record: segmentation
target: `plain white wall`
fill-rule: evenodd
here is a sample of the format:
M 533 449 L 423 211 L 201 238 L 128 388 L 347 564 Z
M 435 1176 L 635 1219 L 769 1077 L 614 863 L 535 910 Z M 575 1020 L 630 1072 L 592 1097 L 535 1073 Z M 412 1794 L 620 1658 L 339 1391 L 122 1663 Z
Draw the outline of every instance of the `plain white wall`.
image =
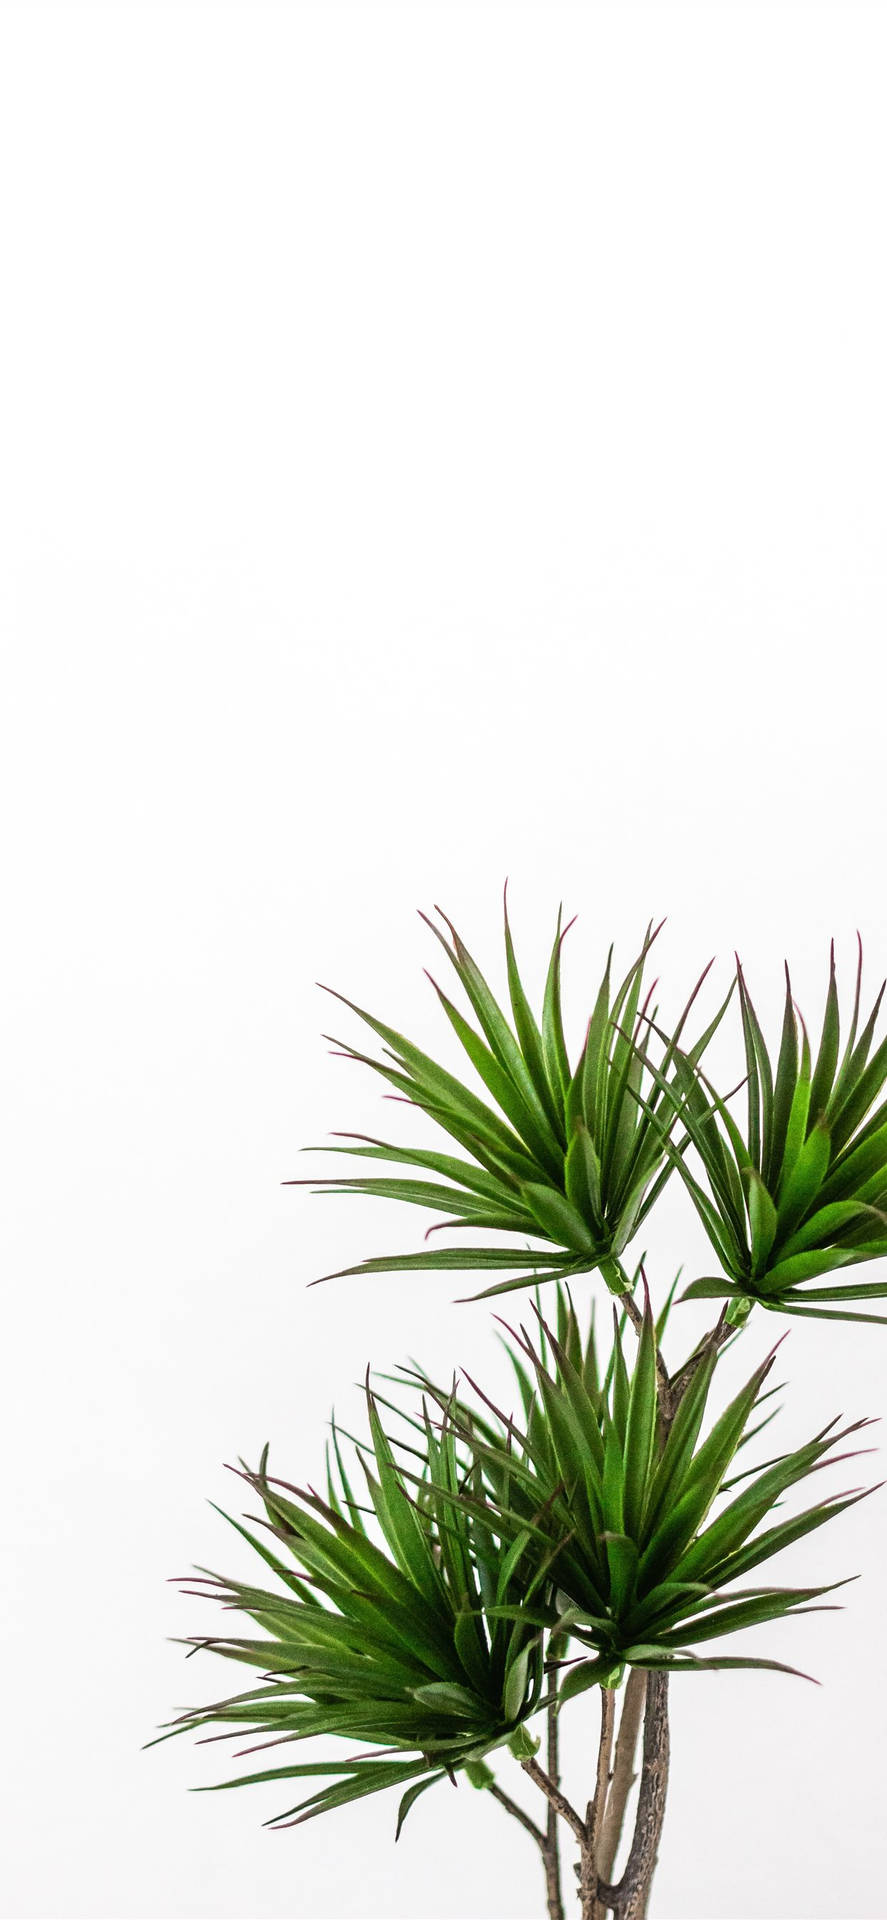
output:
M 674 1007 L 711 952 L 726 982 L 736 944 L 771 1023 L 788 952 L 802 1005 L 819 1018 L 832 932 L 848 991 L 860 925 L 872 991 L 887 966 L 884 842 L 887 14 L 870 5 L 400 4 L 7 3 L 0 10 L 3 748 L 5 1385 L 3 1470 L 5 1912 L 8 1916 L 522 1917 L 541 1912 L 541 1874 L 528 1841 L 467 1789 L 424 1799 L 394 1851 L 392 1802 L 368 1803 L 282 1836 L 261 1831 L 281 1794 L 187 1795 L 186 1787 L 225 1775 L 226 1748 L 139 1747 L 180 1704 L 217 1697 L 231 1672 L 166 1642 L 209 1619 L 164 1580 L 196 1563 L 240 1567 L 238 1543 L 205 1502 L 237 1500 L 223 1463 L 271 1441 L 282 1472 L 316 1472 L 330 1403 L 353 1411 L 366 1360 L 499 1366 L 486 1308 L 452 1307 L 453 1279 L 306 1282 L 367 1253 L 417 1245 L 422 1216 L 279 1186 L 316 1165 L 298 1151 L 336 1127 L 391 1127 L 372 1076 L 326 1056 L 324 978 L 426 1042 L 447 1045 L 423 970 L 439 953 L 413 910 L 440 900 L 500 981 L 500 887 L 507 872 L 518 948 L 540 982 L 559 898 L 581 916 L 566 953 L 574 1045 L 610 938 L 626 962 L 650 913 L 670 915 L 659 945 L 665 1002 Z M 819 1675 L 821 1689 L 769 1675 L 696 1677 L 674 1686 L 674 1778 L 654 1911 L 686 1920 L 883 1916 L 884 1494 L 786 1559 L 784 1573 L 821 1580 L 861 1571 L 846 1608 L 754 1639 Z M 785 1435 L 887 1406 L 887 1333 L 792 1324 Z M 658 1280 L 705 1254 L 689 1209 L 670 1193 L 654 1243 Z M 743 1364 L 779 1329 L 751 1329 Z

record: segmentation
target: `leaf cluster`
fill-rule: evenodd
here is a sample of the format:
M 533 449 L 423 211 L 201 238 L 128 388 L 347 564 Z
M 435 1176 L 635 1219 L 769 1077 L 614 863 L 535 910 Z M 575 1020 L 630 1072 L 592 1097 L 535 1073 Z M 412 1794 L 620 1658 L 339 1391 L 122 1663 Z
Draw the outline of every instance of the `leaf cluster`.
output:
M 771 1310 L 809 1317 L 879 1320 L 882 1316 L 847 1312 L 845 1302 L 887 1297 L 887 1281 L 810 1285 L 824 1275 L 887 1254 L 887 1038 L 871 1051 L 884 985 L 858 1034 L 862 962 L 861 945 L 847 1042 L 841 1054 L 839 1011 L 833 945 L 822 1033 L 815 1057 L 792 997 L 788 968 L 780 1047 L 774 1068 L 741 968 L 737 967 L 747 1078 L 747 1123 L 744 1133 L 696 1063 L 677 1049 L 670 1083 L 657 1076 L 661 1091 L 692 1140 L 708 1182 L 706 1192 L 664 1132 L 663 1149 L 682 1176 L 724 1271 L 693 1281 L 684 1298 L 729 1298 L 731 1318 L 739 1322 L 755 1302 Z
M 536 1750 L 521 1728 L 540 1703 L 544 1683 L 542 1637 L 532 1607 L 546 1580 L 546 1565 L 531 1527 L 504 1542 L 493 1512 L 471 1497 L 472 1464 L 459 1457 L 455 1430 L 446 1413 L 434 1428 L 426 1406 L 410 1424 L 414 1441 L 394 1443 L 383 1425 L 379 1403 L 367 1385 L 370 1444 L 354 1443 L 366 1487 L 366 1508 L 355 1499 L 334 1423 L 326 1497 L 268 1475 L 265 1455 L 257 1472 L 241 1471 L 260 1500 L 273 1547 L 233 1519 L 279 1583 L 273 1590 L 208 1573 L 190 1588 L 248 1616 L 266 1637 L 195 1637 L 187 1643 L 259 1670 L 260 1687 L 181 1716 L 174 1733 L 228 1722 L 270 1736 L 270 1745 L 329 1734 L 382 1747 L 382 1753 L 259 1770 L 222 1783 L 229 1786 L 331 1773 L 334 1780 L 278 1819 L 295 1823 L 369 1793 L 415 1780 L 428 1785 L 459 1768 L 475 1769 L 489 1750 L 508 1740 L 524 1754 Z M 403 1455 L 421 1461 L 419 1476 L 407 1472 Z
M 657 1389 L 656 1330 L 647 1300 L 633 1367 L 627 1366 L 619 1324 L 604 1369 L 599 1364 L 593 1325 L 584 1341 L 567 1290 L 557 1286 L 557 1333 L 540 1320 L 535 1341 L 523 1329 L 506 1342 L 520 1389 L 524 1424 L 497 1409 L 477 1387 L 474 1401 L 441 1389 L 419 1369 L 400 1370 L 421 1398 L 412 1413 L 366 1386 L 370 1441 L 350 1440 L 367 1489 L 363 1504 L 355 1496 L 334 1422 L 325 1496 L 268 1475 L 266 1454 L 257 1472 L 241 1471 L 265 1510 L 261 1534 L 231 1520 L 275 1577 L 271 1588 L 207 1572 L 188 1589 L 245 1615 L 264 1636 L 194 1636 L 187 1644 L 253 1668 L 258 1686 L 182 1715 L 165 1736 L 222 1725 L 264 1736 L 260 1747 L 330 1735 L 369 1747 L 368 1752 L 254 1770 L 218 1784 L 228 1786 L 332 1776 L 272 1823 L 294 1824 L 386 1787 L 402 1787 L 401 1820 L 425 1786 L 462 1771 L 477 1785 L 490 1782 L 485 1756 L 505 1743 L 524 1759 L 536 1750 L 526 1723 L 551 1700 L 561 1706 L 591 1685 L 617 1685 L 624 1666 L 696 1671 L 714 1667 L 780 1667 L 772 1660 L 696 1652 L 698 1644 L 810 1608 L 830 1588 L 734 1587 L 738 1579 L 863 1496 L 858 1490 L 831 1496 L 759 1532 L 787 1490 L 833 1460 L 835 1446 L 866 1423 L 824 1432 L 748 1475 L 732 1475 L 737 1452 L 756 1433 L 773 1355 L 766 1359 L 701 1439 L 717 1358 L 705 1353 L 667 1433 L 663 1432 Z M 388 1407 L 410 1436 L 393 1439 L 382 1420 Z M 571 1639 L 582 1651 L 562 1670 L 558 1654 Z M 717 1499 L 733 1496 L 711 1517 Z
M 560 914 L 550 959 L 540 1021 L 533 1014 L 517 963 L 505 902 L 504 929 L 511 1022 L 450 921 L 441 913 L 451 939 L 427 919 L 456 973 L 477 1022 L 472 1024 L 433 980 L 441 1005 L 489 1099 L 482 1098 L 400 1034 L 349 1000 L 344 1001 L 384 1042 L 380 1060 L 328 1035 L 343 1054 L 371 1066 L 408 1102 L 428 1114 L 470 1158 L 353 1135 L 340 1136 L 359 1144 L 322 1150 L 411 1166 L 436 1178 L 354 1176 L 292 1182 L 335 1193 L 356 1192 L 401 1200 L 448 1214 L 443 1226 L 526 1236 L 543 1242 L 543 1248 L 485 1243 L 376 1257 L 324 1278 L 392 1271 L 512 1269 L 513 1278 L 485 1289 L 476 1299 L 532 1285 L 538 1273 L 550 1278 L 598 1269 L 616 1295 L 629 1287 L 620 1257 L 654 1204 L 672 1170 L 666 1147 L 674 1118 L 669 1072 L 701 979 L 692 993 L 653 1075 L 637 1045 L 654 989 L 644 990 L 644 964 L 660 928 L 648 927 L 639 954 L 615 991 L 611 983 L 612 947 L 575 1068 L 568 1058 L 562 1019 Z M 707 1029 L 681 1058 L 697 1065 L 725 1010 L 726 1000 Z
M 541 1342 L 521 1330 L 515 1355 L 524 1403 L 524 1427 L 499 1413 L 499 1429 L 480 1432 L 470 1407 L 460 1400 L 457 1414 L 484 1470 L 486 1495 L 505 1537 L 517 1538 L 531 1517 L 539 1543 L 549 1542 L 553 1609 L 535 1617 L 587 1646 L 596 1656 L 563 1684 L 561 1703 L 581 1686 L 608 1682 L 624 1665 L 672 1670 L 742 1665 L 773 1666 L 774 1662 L 717 1655 L 704 1661 L 694 1650 L 700 1643 L 803 1610 L 829 1588 L 736 1588 L 733 1583 L 861 1497 L 858 1491 L 828 1497 L 761 1532 L 757 1531 L 789 1489 L 832 1461 L 834 1447 L 868 1423 L 862 1420 L 837 1431 L 835 1421 L 805 1444 L 746 1474 L 732 1475 L 736 1454 L 767 1420 L 756 1422 L 776 1350 L 766 1358 L 701 1439 L 718 1358 L 712 1349 L 703 1354 L 663 1440 L 657 1389 L 656 1332 L 647 1300 L 634 1366 L 628 1370 L 618 1324 L 606 1372 L 600 1384 L 592 1337 L 583 1354 L 574 1319 L 557 1336 L 540 1318 Z M 738 1481 L 748 1482 L 711 1517 L 719 1496 L 731 1491 Z

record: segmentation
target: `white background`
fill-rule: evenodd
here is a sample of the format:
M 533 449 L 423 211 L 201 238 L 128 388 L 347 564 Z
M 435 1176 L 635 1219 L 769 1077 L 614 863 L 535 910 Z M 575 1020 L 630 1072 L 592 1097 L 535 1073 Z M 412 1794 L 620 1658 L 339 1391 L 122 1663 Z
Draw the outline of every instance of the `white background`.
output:
M 611 937 L 627 965 L 649 914 L 670 915 L 658 946 L 664 1006 L 675 1008 L 712 952 L 723 991 L 737 945 L 772 1032 L 786 952 L 802 1007 L 819 1020 L 831 933 L 848 994 L 860 926 L 871 994 L 887 966 L 884 781 L 887 447 L 887 13 L 866 5 L 339 4 L 8 4 L 0 12 L 3 747 L 5 1215 L 3 1902 L 7 1916 L 416 1916 L 538 1916 L 543 1882 L 531 1844 L 478 1794 L 439 1789 L 418 1807 L 395 1851 L 391 1801 L 372 1802 L 281 1836 L 262 1831 L 281 1794 L 187 1795 L 231 1766 L 226 1747 L 140 1746 L 181 1705 L 218 1696 L 231 1672 L 167 1642 L 217 1621 L 164 1582 L 197 1562 L 243 1571 L 238 1542 L 205 1502 L 238 1503 L 225 1463 L 270 1443 L 285 1475 L 316 1475 L 331 1401 L 357 1417 L 353 1380 L 409 1354 L 500 1374 L 486 1307 L 454 1307 L 451 1277 L 306 1284 L 329 1267 L 418 1242 L 422 1216 L 278 1185 L 316 1166 L 298 1151 L 336 1127 L 392 1131 L 372 1075 L 326 1056 L 326 979 L 430 1046 L 447 1044 L 423 969 L 440 954 L 413 910 L 441 902 L 501 985 L 501 887 L 507 872 L 518 949 L 539 989 L 559 898 L 581 917 L 564 952 L 574 1047 Z M 786 1559 L 782 1578 L 862 1576 L 845 1610 L 756 1634 L 754 1646 L 812 1670 L 822 1687 L 769 1675 L 692 1677 L 673 1688 L 673 1785 L 654 1906 L 660 1920 L 883 1916 L 885 1494 L 879 1494 Z M 784 1436 L 887 1407 L 887 1334 L 792 1323 Z M 658 1285 L 706 1255 L 687 1206 L 670 1193 L 651 1260 Z M 577 1797 L 587 1785 L 592 1726 L 573 1753 Z M 748 1330 L 743 1369 L 779 1326 Z

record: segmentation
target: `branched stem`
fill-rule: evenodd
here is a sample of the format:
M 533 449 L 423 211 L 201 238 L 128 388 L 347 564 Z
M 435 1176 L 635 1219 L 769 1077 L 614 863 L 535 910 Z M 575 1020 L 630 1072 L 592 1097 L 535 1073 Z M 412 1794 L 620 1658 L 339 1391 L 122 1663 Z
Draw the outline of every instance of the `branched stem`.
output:
M 501 1806 L 530 1834 L 540 1851 L 545 1875 L 548 1920 L 565 1920 L 561 1886 L 558 1808 L 546 1793 L 546 1822 L 544 1830 L 506 1793 L 494 1783 L 488 1789 Z M 547 1773 L 544 1777 L 558 1793 L 560 1788 L 559 1759 L 559 1734 L 556 1698 L 547 1707 Z M 549 1663 L 555 1663 L 563 1642 L 552 1634 L 548 1649 Z
M 522 1763 L 525 1770 L 546 1796 L 546 1822 L 544 1830 L 507 1794 L 494 1783 L 488 1789 L 503 1809 L 518 1821 L 534 1840 L 541 1854 L 545 1874 L 548 1920 L 565 1920 L 562 1895 L 559 1843 L 559 1817 L 566 1820 L 577 1838 L 586 1831 L 580 1818 L 560 1790 L 559 1755 L 559 1732 L 556 1697 L 547 1707 L 547 1773 L 533 1759 Z M 548 1652 L 549 1670 L 555 1665 L 564 1641 L 553 1634 L 549 1642 Z
M 495 1798 L 529 1831 L 539 1847 L 545 1864 L 549 1920 L 564 1920 L 558 1853 L 558 1819 L 564 1820 L 579 1843 L 580 1859 L 577 1866 L 582 1920 L 604 1920 L 609 1910 L 616 1920 L 645 1920 L 651 1882 L 656 1864 L 666 1802 L 670 1749 L 667 1672 L 632 1669 L 627 1681 L 612 1772 L 610 1766 L 614 1738 L 615 1700 L 613 1689 L 601 1688 L 601 1730 L 594 1797 L 588 1804 L 585 1822 L 559 1788 L 557 1710 L 554 1702 L 548 1709 L 548 1773 L 532 1758 L 520 1764 L 547 1799 L 546 1829 L 542 1829 L 497 1787 L 491 1789 Z M 661 1438 L 663 1444 L 681 1401 L 705 1356 L 719 1349 L 731 1335 L 724 1308 L 714 1326 L 675 1375 L 670 1377 L 657 1343 L 656 1356 Z M 629 1794 L 636 1777 L 634 1763 L 642 1709 L 644 1730 L 640 1784 L 633 1836 L 623 1874 L 616 1885 L 609 1881 L 618 1850 Z M 629 1293 L 622 1299 L 636 1332 L 641 1332 L 642 1314 Z
M 612 1688 L 601 1688 L 601 1727 L 594 1798 L 587 1806 L 585 1839 L 581 1850 L 579 1876 L 579 1889 L 582 1920 L 596 1920 L 598 1906 L 597 1841 L 604 1815 L 610 1782 L 610 1759 L 612 1748 L 615 1714 L 615 1694 Z
M 544 1852 L 546 1845 L 546 1835 L 518 1803 L 512 1800 L 496 1783 L 492 1783 L 486 1789 L 493 1798 L 513 1817 L 518 1821 L 531 1836 L 539 1847 Z
M 496 1784 L 492 1783 L 487 1790 L 509 1815 L 515 1819 L 533 1839 L 540 1851 L 545 1874 L 548 1920 L 565 1920 L 560 1883 L 560 1865 L 558 1841 L 557 1813 L 550 1803 L 547 1808 L 546 1829 L 542 1830 L 525 1810 Z
M 610 1781 L 610 1766 L 615 1720 L 615 1694 L 612 1688 L 601 1688 L 601 1728 L 594 1798 L 587 1806 L 586 1823 L 589 1849 L 596 1854 L 597 1840 L 603 1818 Z
M 586 1833 L 585 1824 L 573 1806 L 535 1759 L 528 1759 L 521 1762 L 523 1769 L 545 1795 L 554 1811 L 565 1821 L 581 1845 L 585 1843 Z
M 635 1829 L 624 1873 L 616 1887 L 599 1881 L 597 1892 L 604 1906 L 612 1908 L 617 1920 L 644 1920 L 650 1885 L 655 1867 L 664 1816 L 669 1762 L 668 1675 L 654 1670 L 647 1676 L 642 1770 Z
M 609 1796 L 600 1802 L 600 1756 L 594 1818 L 589 1808 L 589 1840 L 583 1849 L 579 1871 L 582 1920 L 602 1920 L 609 1909 L 617 1920 L 645 1920 L 651 1882 L 658 1855 L 667 1791 L 670 1749 L 667 1672 L 633 1670 L 628 1678 Z M 669 1375 L 657 1343 L 656 1354 L 660 1444 L 664 1444 L 684 1394 L 706 1356 L 719 1350 L 732 1333 L 723 1308 L 716 1324 L 674 1376 Z M 615 1886 L 609 1882 L 619 1844 L 628 1796 L 634 1780 L 634 1758 L 643 1699 L 644 1705 L 644 1735 L 640 1787 L 632 1841 L 622 1878 Z M 630 1294 L 624 1295 L 624 1305 L 636 1332 L 640 1333 L 643 1315 Z

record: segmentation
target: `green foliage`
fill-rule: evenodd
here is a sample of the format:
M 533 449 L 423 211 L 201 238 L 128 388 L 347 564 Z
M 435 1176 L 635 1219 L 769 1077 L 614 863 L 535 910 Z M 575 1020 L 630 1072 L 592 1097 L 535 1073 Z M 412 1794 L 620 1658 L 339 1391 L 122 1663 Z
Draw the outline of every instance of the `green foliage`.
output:
M 835 1432 L 835 1424 L 751 1474 L 732 1474 L 737 1452 L 759 1427 L 757 1420 L 774 1355 L 769 1355 L 700 1440 L 717 1361 L 713 1350 L 701 1357 L 664 1442 L 657 1395 L 655 1327 L 647 1301 L 633 1368 L 629 1372 L 618 1325 L 607 1368 L 601 1378 L 592 1339 L 582 1351 L 573 1317 L 557 1336 L 540 1320 L 540 1339 L 534 1343 L 522 1328 L 514 1356 L 524 1404 L 524 1426 L 501 1413 L 481 1423 L 468 1403 L 446 1403 L 483 1470 L 484 1492 L 504 1540 L 515 1540 L 531 1524 L 541 1553 L 548 1542 L 552 1591 L 549 1623 L 584 1645 L 597 1657 L 571 1673 L 560 1692 L 561 1704 L 582 1686 L 605 1682 L 622 1664 L 664 1669 L 775 1665 L 772 1661 L 718 1655 L 704 1660 L 695 1653 L 696 1644 L 803 1610 L 830 1588 L 734 1588 L 735 1581 L 863 1496 L 856 1492 L 828 1496 L 799 1514 L 757 1533 L 788 1490 L 828 1463 L 837 1444 L 869 1423 L 861 1420 Z M 739 1478 L 748 1484 L 713 1512 Z
M 492 1104 L 484 1100 L 395 1031 L 346 999 L 345 1003 L 384 1041 L 384 1059 L 371 1058 L 335 1039 L 345 1056 L 369 1064 L 410 1103 L 430 1115 L 471 1159 L 345 1134 L 361 1144 L 312 1151 L 331 1151 L 418 1168 L 438 1178 L 343 1177 L 285 1183 L 395 1198 L 449 1214 L 444 1226 L 525 1235 L 546 1244 L 534 1251 L 524 1246 L 476 1244 L 368 1259 L 340 1273 L 367 1275 L 391 1271 L 512 1269 L 512 1278 L 486 1288 L 476 1299 L 532 1285 L 537 1277 L 550 1278 L 599 1269 L 616 1295 L 629 1286 L 620 1258 L 655 1202 L 672 1169 L 666 1153 L 675 1102 L 668 1076 L 700 979 L 666 1045 L 653 1082 L 637 1045 L 653 990 L 644 991 L 644 965 L 659 928 L 648 927 L 640 952 L 616 991 L 611 986 L 612 947 L 575 1069 L 568 1059 L 561 1013 L 561 949 L 565 931 L 558 920 L 539 1023 L 533 1014 L 517 966 L 506 906 L 504 920 L 507 971 L 513 1025 L 506 1017 L 457 932 L 441 913 L 452 940 L 427 921 L 455 970 L 478 1025 L 472 1025 L 433 980 L 441 1004 Z M 722 1016 L 728 1001 L 683 1058 L 695 1068 Z
M 531 1719 L 596 1687 L 618 1687 L 626 1667 L 669 1672 L 748 1667 L 796 1669 L 722 1648 L 736 1631 L 814 1610 L 832 1588 L 736 1584 L 868 1492 L 854 1487 L 784 1513 L 784 1496 L 848 1454 L 834 1450 L 870 1423 L 830 1424 L 802 1445 L 745 1470 L 736 1456 L 773 1419 L 772 1352 L 715 1418 L 708 1409 L 719 1367 L 753 1306 L 813 1317 L 863 1319 L 846 1302 L 887 1295 L 887 1284 L 811 1286 L 828 1272 L 887 1254 L 887 1039 L 872 1050 L 883 987 L 860 1034 L 861 950 L 848 1036 L 842 1051 L 833 953 L 820 1046 L 814 1059 L 787 980 L 781 1043 L 773 1066 L 741 970 L 713 1020 L 689 1049 L 680 1044 L 700 980 L 671 1034 L 660 1030 L 643 973 L 658 930 L 649 926 L 637 958 L 614 991 L 609 956 L 578 1060 L 571 1066 L 562 1024 L 560 915 L 539 1018 L 532 1011 L 517 968 L 506 905 L 504 924 L 510 1017 L 506 1016 L 451 923 L 431 927 L 457 974 L 475 1023 L 432 984 L 487 1097 L 481 1097 L 390 1027 L 346 1001 L 384 1043 L 378 1060 L 337 1042 L 441 1127 L 460 1151 L 442 1152 L 347 1133 L 334 1151 L 410 1171 L 289 1183 L 393 1198 L 448 1214 L 443 1226 L 472 1230 L 474 1243 L 367 1260 L 343 1272 L 508 1271 L 479 1297 L 536 1285 L 536 1332 L 505 1330 L 522 1415 L 502 1412 L 466 1374 L 471 1397 L 412 1368 L 399 1370 L 394 1400 L 367 1386 L 368 1439 L 355 1440 L 332 1427 L 325 1496 L 268 1475 L 267 1448 L 257 1471 L 241 1470 L 264 1510 L 255 1530 L 230 1519 L 272 1576 L 263 1587 L 205 1572 L 191 1586 L 251 1622 L 250 1636 L 194 1636 L 187 1644 L 253 1669 L 249 1689 L 182 1714 L 161 1737 L 196 1731 L 203 1739 L 258 1737 L 237 1756 L 317 1738 L 345 1740 L 348 1754 L 259 1768 L 218 1784 L 322 1782 L 269 1824 L 288 1826 L 390 1786 L 401 1790 L 397 1832 L 421 1793 L 444 1777 L 490 1787 L 489 1754 L 506 1745 L 518 1761 L 536 1752 Z M 722 1270 L 695 1280 L 681 1297 L 725 1301 L 718 1324 L 671 1376 L 660 1349 L 678 1281 L 654 1317 L 645 1279 L 642 1315 L 621 1258 L 676 1168 L 702 1220 Z M 744 1133 L 700 1065 L 736 985 L 746 1057 L 747 1121 Z M 597 1270 L 623 1305 L 605 1356 L 597 1351 L 593 1310 L 582 1333 L 567 1280 Z M 542 1319 L 538 1280 L 555 1280 L 555 1326 Z M 687 1162 L 693 1147 L 708 1187 Z
M 401 1372 L 422 1391 L 418 1411 L 407 1412 L 367 1387 L 370 1443 L 352 1442 L 368 1492 L 364 1505 L 355 1498 L 334 1422 L 326 1497 L 268 1475 L 266 1459 L 242 1476 L 263 1503 L 266 1540 L 232 1519 L 275 1577 L 271 1588 L 207 1573 L 188 1588 L 248 1617 L 264 1637 L 195 1636 L 186 1644 L 250 1666 L 259 1685 L 182 1715 L 165 1736 L 223 1725 L 264 1737 L 241 1753 L 330 1735 L 367 1745 L 368 1753 L 259 1768 L 218 1784 L 224 1786 L 332 1777 L 269 1824 L 293 1824 L 392 1785 L 404 1788 L 399 1825 L 424 1787 L 463 1770 L 474 1785 L 490 1784 L 483 1756 L 507 1743 L 519 1759 L 535 1751 L 525 1723 L 552 1699 L 561 1707 L 593 1685 L 617 1685 L 626 1665 L 670 1670 L 784 1666 L 764 1658 L 699 1655 L 696 1646 L 750 1626 L 807 1610 L 830 1588 L 734 1587 L 737 1579 L 863 1496 L 858 1491 L 831 1496 L 759 1532 L 787 1490 L 829 1462 L 835 1446 L 867 1422 L 824 1432 L 751 1474 L 732 1475 L 737 1453 L 755 1431 L 773 1356 L 768 1357 L 701 1440 L 716 1356 L 702 1358 L 666 1438 L 659 1415 L 655 1324 L 647 1301 L 633 1368 L 627 1367 L 619 1325 L 602 1368 L 592 1328 L 584 1341 L 567 1291 L 557 1287 L 557 1333 L 540 1321 L 536 1344 L 523 1333 L 507 1342 L 523 1409 L 522 1426 L 476 1391 L 480 1409 L 410 1368 Z M 410 1438 L 393 1439 L 383 1424 L 383 1407 L 397 1413 Z M 570 1640 L 583 1650 L 578 1660 L 545 1657 Z
M 684 1180 L 724 1272 L 694 1280 L 684 1298 L 729 1298 L 731 1317 L 739 1323 L 755 1301 L 769 1310 L 814 1317 L 881 1321 L 883 1316 L 847 1312 L 845 1302 L 887 1297 L 887 1281 L 816 1286 L 809 1283 L 833 1271 L 884 1256 L 887 1245 L 887 1038 L 870 1055 L 883 987 L 857 1039 L 862 965 L 861 942 L 855 994 L 846 1046 L 839 1060 L 840 1027 L 833 946 L 825 1014 L 818 1051 L 814 1061 L 803 1021 L 796 1015 L 787 967 L 785 1005 L 780 1048 L 774 1068 L 738 961 L 737 971 L 747 1073 L 747 1124 L 743 1133 L 694 1060 L 677 1049 L 670 1083 L 654 1070 L 657 1084 L 692 1140 L 709 1182 L 706 1193 L 663 1132 L 662 1146 Z
M 226 1724 L 268 1736 L 268 1746 L 328 1734 L 381 1747 L 383 1753 L 263 1769 L 220 1784 L 230 1786 L 331 1774 L 334 1780 L 278 1818 L 293 1823 L 389 1786 L 443 1778 L 514 1737 L 539 1704 L 543 1688 L 542 1637 L 533 1606 L 546 1581 L 545 1552 L 530 1528 L 503 1549 L 485 1508 L 471 1498 L 471 1465 L 458 1457 L 455 1431 L 446 1413 L 435 1430 L 426 1411 L 410 1424 L 416 1444 L 394 1442 L 384 1429 L 377 1399 L 367 1388 L 370 1446 L 355 1443 L 370 1506 L 364 1509 L 353 1496 L 335 1424 L 326 1498 L 268 1475 L 265 1456 L 258 1471 L 242 1473 L 262 1504 L 274 1548 L 233 1520 L 276 1578 L 271 1590 L 208 1573 L 191 1588 L 247 1615 L 266 1637 L 195 1637 L 187 1644 L 253 1667 L 262 1685 L 181 1716 L 174 1733 Z M 422 1468 L 414 1493 L 400 1456 L 419 1453 Z

